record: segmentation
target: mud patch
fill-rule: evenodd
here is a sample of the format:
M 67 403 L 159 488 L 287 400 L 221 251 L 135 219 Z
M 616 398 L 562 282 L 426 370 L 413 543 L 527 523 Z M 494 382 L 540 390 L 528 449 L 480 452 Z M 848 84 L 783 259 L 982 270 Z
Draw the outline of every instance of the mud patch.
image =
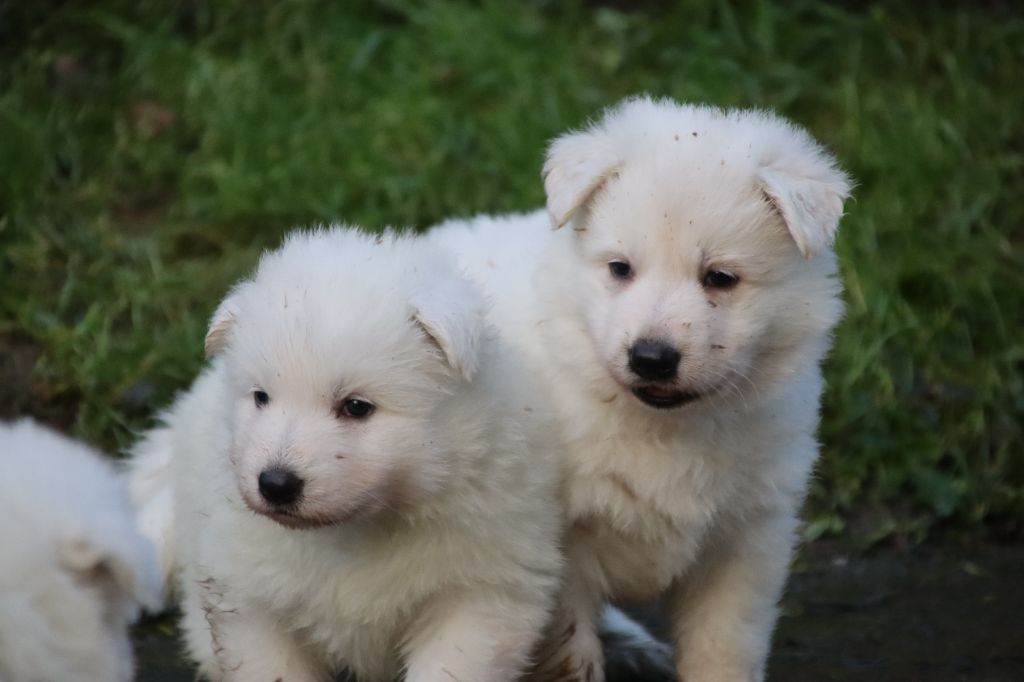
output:
M 25 412 L 32 401 L 31 388 L 32 373 L 41 351 L 38 345 L 27 336 L 0 333 L 0 419 L 11 419 Z
M 0 420 L 10 420 L 23 416 L 31 416 L 61 431 L 67 432 L 74 421 L 81 398 L 78 393 L 56 393 L 35 379 L 35 368 L 43 350 L 42 346 L 29 336 L 18 333 L 0 333 Z

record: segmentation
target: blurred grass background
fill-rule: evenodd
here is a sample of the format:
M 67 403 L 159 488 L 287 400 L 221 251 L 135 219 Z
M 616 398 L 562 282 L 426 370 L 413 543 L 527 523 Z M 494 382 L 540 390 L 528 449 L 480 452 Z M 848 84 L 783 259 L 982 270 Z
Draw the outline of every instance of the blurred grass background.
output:
M 833 150 L 859 183 L 838 240 L 850 305 L 830 361 L 822 431 L 824 457 L 811 494 L 806 537 L 840 533 L 867 544 L 890 537 L 918 540 L 944 527 L 1020 538 L 1024 524 L 1024 86 L 1024 14 L 1014 2 L 636 2 L 341 2 L 145 0 L 0 2 L 0 415 L 33 414 L 111 450 L 123 446 L 199 369 L 206 319 L 225 289 L 292 225 L 334 221 L 424 227 L 449 216 L 531 209 L 543 202 L 539 170 L 546 141 L 629 94 L 645 92 L 722 105 L 772 107 L 807 127 Z

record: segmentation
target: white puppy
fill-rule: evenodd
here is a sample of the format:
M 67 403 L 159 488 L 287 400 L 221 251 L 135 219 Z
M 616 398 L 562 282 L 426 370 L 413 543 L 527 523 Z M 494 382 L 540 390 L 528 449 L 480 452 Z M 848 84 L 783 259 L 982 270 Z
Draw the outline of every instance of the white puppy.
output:
M 134 675 L 133 657 L 127 629 L 142 607 L 158 605 L 159 579 L 153 547 L 135 528 L 132 510 L 124 484 L 99 452 L 25 419 L 13 424 L 0 424 L 0 680 L 7 682 L 128 682 Z
M 801 500 L 818 451 L 815 439 L 822 382 L 819 366 L 842 310 L 832 243 L 850 185 L 831 157 L 804 132 L 771 114 L 635 99 L 609 111 L 597 125 L 554 140 L 544 169 L 548 213 L 442 225 L 433 238 L 450 248 L 492 295 L 494 326 L 531 358 L 534 372 L 547 380 L 550 405 L 558 413 L 568 444 L 569 571 L 552 640 L 562 650 L 550 652 L 540 671 L 566 679 L 602 680 L 596 621 L 605 598 L 646 599 L 665 594 L 670 605 L 677 671 L 685 682 L 749 682 L 762 680 L 779 596 L 785 582 Z
M 236 286 L 216 311 L 205 344 L 213 363 L 167 416 L 167 429 L 144 449 L 150 458 L 170 443 L 175 547 L 188 648 L 210 680 L 314 682 L 346 670 L 365 682 L 390 680 L 399 675 L 412 682 L 510 682 L 519 676 L 546 622 L 561 573 L 558 461 L 545 439 L 543 408 L 527 376 L 485 327 L 482 295 L 459 274 L 452 258 L 417 238 L 370 237 L 345 229 L 292 235 L 279 251 L 265 255 L 252 279 Z

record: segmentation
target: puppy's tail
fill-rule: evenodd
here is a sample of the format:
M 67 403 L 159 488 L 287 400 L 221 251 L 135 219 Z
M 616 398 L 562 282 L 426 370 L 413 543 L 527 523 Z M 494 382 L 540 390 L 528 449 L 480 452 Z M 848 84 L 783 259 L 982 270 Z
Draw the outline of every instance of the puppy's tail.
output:
M 671 647 L 656 638 L 643 624 L 615 606 L 608 605 L 603 609 L 599 633 L 605 653 L 607 682 L 676 682 Z
M 145 433 L 130 451 L 130 460 L 125 474 L 128 482 L 129 493 L 137 515 L 137 524 L 142 534 L 153 543 L 156 549 L 160 569 L 163 599 L 165 603 L 170 595 L 174 560 L 172 488 L 170 468 L 173 451 L 170 428 L 159 425 Z

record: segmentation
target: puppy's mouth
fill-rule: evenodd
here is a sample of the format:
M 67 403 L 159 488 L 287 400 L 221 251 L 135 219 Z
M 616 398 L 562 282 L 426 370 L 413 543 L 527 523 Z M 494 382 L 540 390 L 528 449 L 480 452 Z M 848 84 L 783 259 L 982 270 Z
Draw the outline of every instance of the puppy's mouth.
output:
M 260 510 L 253 510 L 258 513 L 274 521 L 285 528 L 300 530 L 311 530 L 336 525 L 340 522 L 337 519 L 325 517 L 313 517 L 301 515 L 285 510 L 266 511 Z
M 253 501 L 248 494 L 242 493 L 242 499 L 251 512 L 269 519 L 286 528 L 297 530 L 312 530 L 341 524 L 350 519 L 356 512 L 339 517 L 334 515 L 328 515 L 301 513 L 294 507 L 270 507 L 260 502 Z
M 654 385 L 632 387 L 631 392 L 642 402 L 651 407 L 668 410 L 680 407 L 701 398 L 699 393 L 691 391 L 684 391 L 673 388 Z

